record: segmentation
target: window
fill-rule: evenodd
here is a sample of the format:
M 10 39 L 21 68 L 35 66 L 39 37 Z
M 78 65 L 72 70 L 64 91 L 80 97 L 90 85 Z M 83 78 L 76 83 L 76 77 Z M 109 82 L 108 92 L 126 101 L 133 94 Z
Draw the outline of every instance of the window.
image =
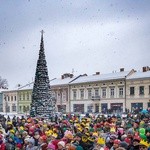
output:
M 23 112 L 26 112 L 27 111 L 26 106 L 23 106 Z
M 29 106 L 27 106 L 27 111 L 29 111 Z
M 25 100 L 25 93 L 23 93 L 23 100 Z
M 102 97 L 105 98 L 106 96 L 106 88 L 103 88 L 102 91 Z
M 83 98 L 84 98 L 84 90 L 82 90 L 84 89 L 80 90 L 80 97 Z
M 139 89 L 139 93 L 140 95 L 144 95 L 144 86 L 140 86 Z
M 11 96 L 11 101 L 13 101 L 13 96 Z
M 87 112 L 90 113 L 91 113 L 93 109 L 93 105 L 89 105 L 88 107 L 87 105 Z
M 7 99 L 8 97 L 8 102 L 10 100 L 8 95 Z
M 130 95 L 134 95 L 135 94 L 134 91 L 134 87 L 130 87 Z
M 114 97 L 114 88 L 111 88 L 110 91 L 110 96 L 113 97 Z
M 88 99 L 90 99 L 92 95 L 92 90 L 90 89 L 88 89 Z
M 12 111 L 16 111 L 16 105 L 14 104 L 12 104 Z
M 63 101 L 66 101 L 66 91 L 65 91 L 61 94 L 63 94 Z
M 150 93 L 150 84 L 149 86 L 149 95 Z
M 22 111 L 22 106 L 19 106 L 20 112 Z
M 99 96 L 99 89 L 95 89 L 95 96 Z
M 123 96 L 123 87 L 120 87 L 119 90 L 119 96 Z
M 15 99 L 16 102 L 16 96 L 14 97 Z
M 5 101 L 7 101 L 6 95 L 4 98 Z
M 73 99 L 76 99 L 77 97 L 77 91 L 75 89 L 73 92 Z
M 10 106 L 7 106 L 6 111 L 9 112 L 10 112 Z
M 29 100 L 29 93 L 27 91 L 27 100 Z

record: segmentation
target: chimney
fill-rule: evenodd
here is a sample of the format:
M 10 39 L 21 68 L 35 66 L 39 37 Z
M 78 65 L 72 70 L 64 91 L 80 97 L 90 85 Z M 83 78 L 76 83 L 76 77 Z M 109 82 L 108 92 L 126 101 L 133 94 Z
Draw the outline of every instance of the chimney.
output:
M 120 72 L 124 72 L 124 68 L 120 68 Z
M 143 67 L 143 72 L 146 72 L 147 71 L 147 67 Z
M 96 75 L 100 75 L 100 72 L 96 72 Z
M 64 79 L 64 75 L 63 76 L 62 74 L 61 79 Z
M 73 74 L 70 74 L 70 78 L 74 77 L 73 76 Z

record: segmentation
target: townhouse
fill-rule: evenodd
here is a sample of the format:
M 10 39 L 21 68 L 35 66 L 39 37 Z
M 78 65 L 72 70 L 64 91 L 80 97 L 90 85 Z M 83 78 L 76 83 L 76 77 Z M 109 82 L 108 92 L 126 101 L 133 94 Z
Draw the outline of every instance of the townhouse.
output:
M 127 81 L 126 87 L 127 91 L 126 93 L 127 101 L 127 108 L 131 111 L 132 111 L 136 109 L 140 111 L 140 110 L 150 108 L 150 68 L 148 67 L 143 67 L 143 68 L 142 72 L 138 71 L 139 72 L 136 72 L 130 76 L 128 76 L 126 81 Z
M 128 71 L 124 71 L 124 68 L 120 68 L 120 72 L 116 72 L 108 74 L 100 74 L 98 71 L 96 74 L 89 76 L 85 75 L 80 77 L 69 84 L 70 86 L 70 102 L 71 112 L 79 112 L 83 113 L 90 112 L 103 112 L 105 113 L 109 111 L 111 113 L 115 113 L 124 112 L 126 107 L 126 95 L 125 97 L 126 89 L 126 78 L 135 72 L 133 71 L 135 70 Z

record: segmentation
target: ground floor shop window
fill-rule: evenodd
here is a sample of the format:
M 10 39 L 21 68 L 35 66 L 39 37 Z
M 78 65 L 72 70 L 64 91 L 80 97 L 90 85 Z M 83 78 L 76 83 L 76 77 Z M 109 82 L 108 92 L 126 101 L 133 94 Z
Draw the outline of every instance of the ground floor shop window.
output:
M 143 110 L 143 103 L 131 103 L 131 111 L 137 113 L 138 113 L 138 112 Z
M 12 111 L 16 111 L 16 105 L 14 104 L 12 104 Z
M 150 108 L 150 103 L 149 101 L 147 107 Z
M 99 104 L 95 104 L 95 113 L 99 113 Z
M 84 104 L 74 104 L 73 107 L 73 111 L 76 112 L 80 113 L 84 113 Z
M 102 113 L 107 113 L 108 111 L 108 107 L 107 103 L 102 103 L 101 105 L 101 109 Z
M 57 105 L 58 111 L 59 112 L 66 112 L 66 105 Z
M 123 112 L 123 103 L 111 103 L 111 108 L 110 108 L 112 113 L 119 113 Z
M 93 105 L 89 105 L 88 107 L 87 105 L 87 112 L 89 113 L 93 112 Z

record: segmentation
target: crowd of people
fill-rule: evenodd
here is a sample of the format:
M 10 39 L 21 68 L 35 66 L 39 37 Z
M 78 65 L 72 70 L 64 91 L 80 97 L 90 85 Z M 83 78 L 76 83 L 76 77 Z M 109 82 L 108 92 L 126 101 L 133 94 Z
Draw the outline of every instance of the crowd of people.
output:
M 0 115 L 0 150 L 145 150 L 149 149 L 150 145 L 150 117 L 149 113 L 145 114 L 140 113 L 135 115 L 128 113 L 127 117 L 123 118 L 119 116 L 107 116 L 107 118 L 103 115 L 98 115 L 97 117 L 87 114 L 81 120 L 80 115 L 76 115 L 72 116 L 70 113 L 62 118 L 57 117 L 54 122 L 43 118 L 37 117 L 33 117 L 33 118 L 29 116 L 25 118 L 25 117 L 20 118 L 15 116 L 11 119 L 10 118 L 6 118 L 2 115 Z

